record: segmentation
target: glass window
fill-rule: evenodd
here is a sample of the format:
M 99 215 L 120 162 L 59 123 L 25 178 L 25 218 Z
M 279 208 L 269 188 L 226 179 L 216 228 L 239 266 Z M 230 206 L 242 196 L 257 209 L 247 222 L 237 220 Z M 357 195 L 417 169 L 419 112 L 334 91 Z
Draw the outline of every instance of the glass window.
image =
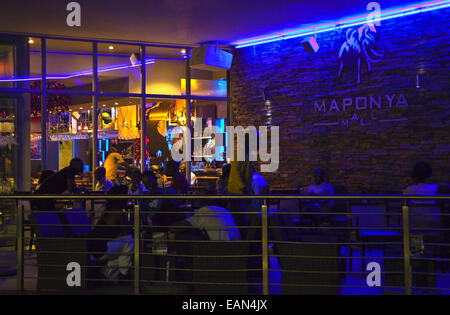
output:
M 101 43 L 102 44 L 98 44 L 98 66 L 99 88 L 99 92 L 130 93 L 141 93 L 141 59 L 139 54 L 140 50 L 138 45 L 125 45 Z
M 93 66 L 92 43 L 88 42 L 78 41 L 52 40 L 47 40 L 46 54 L 47 88 L 51 90 L 88 91 L 92 91 Z
M 12 88 L 16 87 L 15 80 L 14 82 L 15 77 L 14 64 L 14 45 L 0 45 L 0 87 L 5 88 Z
M 183 91 L 182 83 L 186 76 L 186 65 L 185 56 L 183 53 L 182 49 L 151 47 L 146 47 L 146 94 L 165 95 L 180 95 L 184 94 Z

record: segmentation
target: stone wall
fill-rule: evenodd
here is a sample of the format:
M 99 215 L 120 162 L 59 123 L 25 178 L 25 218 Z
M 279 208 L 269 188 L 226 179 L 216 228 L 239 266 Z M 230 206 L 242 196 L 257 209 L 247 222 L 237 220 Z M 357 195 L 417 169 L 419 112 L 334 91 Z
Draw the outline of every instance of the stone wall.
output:
M 357 66 L 358 54 L 354 54 L 345 59 L 342 75 L 338 77 L 340 65 L 339 53 L 341 46 L 345 41 L 347 29 L 317 34 L 317 39 L 320 49 L 316 55 L 307 55 L 301 44 L 303 38 L 285 40 L 246 48 L 235 49 L 232 71 L 232 88 L 234 125 L 280 126 L 280 165 L 277 172 L 264 174 L 273 188 L 294 188 L 298 185 L 307 185 L 312 181 L 311 170 L 321 167 L 329 173 L 329 182 L 335 186 L 346 185 L 350 193 L 376 193 L 399 192 L 410 183 L 411 166 L 417 161 L 424 160 L 432 164 L 434 172 L 430 182 L 443 184 L 449 180 L 450 122 L 449 91 L 449 8 L 380 22 L 375 34 L 368 28 L 367 34 L 374 34 L 376 39 L 375 45 L 367 47 L 382 55 L 381 61 L 372 63 L 370 73 L 363 57 L 360 69 L 360 84 L 357 83 Z M 377 57 L 373 52 L 369 52 L 373 59 Z

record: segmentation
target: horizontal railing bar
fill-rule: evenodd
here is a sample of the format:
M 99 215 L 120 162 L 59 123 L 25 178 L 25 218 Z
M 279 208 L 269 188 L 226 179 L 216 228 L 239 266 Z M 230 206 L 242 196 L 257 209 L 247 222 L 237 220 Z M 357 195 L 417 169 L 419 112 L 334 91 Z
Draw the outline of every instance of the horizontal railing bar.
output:
M 270 240 L 271 243 L 276 244 L 285 244 L 312 245 L 366 245 L 364 244 L 373 245 L 403 245 L 403 243 L 401 242 L 306 242 L 286 241 Z
M 322 271 L 302 270 L 298 270 L 280 269 L 282 270 L 276 269 L 269 269 L 269 271 L 275 271 L 273 272 L 279 271 L 283 272 L 296 273 L 301 273 L 328 274 L 340 274 L 344 275 L 349 274 L 360 274 L 367 275 L 367 270 L 366 272 L 362 271 L 346 272 L 348 271 Z M 403 274 L 403 271 L 380 271 L 380 274 Z
M 224 199 L 293 199 L 328 199 L 332 200 L 337 199 L 381 199 L 404 200 L 413 200 L 417 199 L 428 200 L 450 200 L 450 195 L 436 195 L 432 196 L 414 195 L 331 195 L 333 196 L 327 195 L 278 195 L 217 195 L 213 196 L 199 195 L 132 195 L 134 196 L 126 195 L 56 195 L 40 195 L 24 194 L 6 195 L 0 195 L 0 199 L 109 199 L 134 199 L 138 200 L 153 199 Z
M 270 253 L 269 257 L 274 257 L 295 258 L 300 258 L 327 259 L 362 259 L 366 258 L 375 259 L 395 259 L 395 260 L 399 259 L 403 260 L 403 257 L 383 257 L 363 256 L 350 257 L 342 256 L 312 256 L 292 255 L 271 254 Z
M 256 286 L 260 286 L 263 284 L 261 283 L 250 283 L 252 282 L 244 283 L 246 282 L 240 283 L 236 283 L 210 282 L 206 282 L 188 281 L 190 282 L 184 281 L 175 281 L 155 280 L 140 280 L 141 283 L 161 283 L 170 284 L 188 284 L 209 285 L 223 285 L 248 286 L 252 286 L 250 285 Z
M 170 267 L 170 271 L 180 271 L 199 272 L 230 272 L 230 271 L 234 272 L 238 272 L 257 271 L 261 271 L 264 269 L 198 269 L 182 268 L 178 268 Z M 147 267 L 142 266 L 139 268 L 143 269 L 158 270 L 168 270 L 164 267 Z
M 256 254 L 238 255 L 195 255 L 179 254 L 163 253 L 165 254 L 155 253 L 142 253 L 141 251 L 141 255 L 150 256 L 154 256 L 175 257 L 186 257 L 207 258 L 235 258 L 262 257 L 261 253 L 260 255 Z

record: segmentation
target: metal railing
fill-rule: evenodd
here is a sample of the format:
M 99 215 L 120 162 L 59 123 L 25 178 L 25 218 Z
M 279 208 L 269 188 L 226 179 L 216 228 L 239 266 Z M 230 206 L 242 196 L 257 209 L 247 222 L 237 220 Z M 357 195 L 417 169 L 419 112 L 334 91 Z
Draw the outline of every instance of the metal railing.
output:
M 357 294 L 361 292 L 414 294 L 419 293 L 450 294 L 449 261 L 449 208 L 450 196 L 356 195 L 323 196 L 287 195 L 246 196 L 148 195 L 132 196 L 116 195 L 60 195 L 54 196 L 18 194 L 0 197 L 17 201 L 17 230 L 15 251 L 17 271 L 16 278 L 18 291 L 26 290 L 25 281 L 38 281 L 37 290 L 44 290 L 47 282 L 52 288 L 70 289 L 66 278 L 71 271 L 67 268 L 67 259 L 80 259 L 83 284 L 74 289 L 97 288 L 99 283 L 114 285 L 129 284 L 120 288 L 136 294 L 145 293 L 154 294 L 211 293 L 212 288 L 221 287 L 217 292 L 252 294 Z M 103 213 L 120 214 L 128 220 L 117 222 L 103 221 L 93 225 L 91 221 L 77 222 L 73 221 L 61 222 L 47 221 L 45 214 L 68 214 L 63 210 L 33 211 L 26 222 L 23 200 L 49 200 L 67 203 L 82 201 L 87 204 L 83 211 L 70 213 L 89 213 L 94 210 L 95 201 L 130 202 L 125 210 L 108 209 Z M 201 202 L 204 206 L 206 201 L 222 202 L 222 209 L 209 216 L 232 215 L 236 224 L 231 226 L 223 225 L 202 230 L 193 225 L 181 224 L 187 215 L 198 215 L 195 203 Z M 126 253 L 121 248 L 117 253 L 107 247 L 115 238 L 85 232 L 102 227 L 128 229 L 122 236 L 130 235 L 131 246 Z M 129 262 L 126 274 L 112 279 L 100 278 L 98 270 L 103 270 L 102 275 L 108 274 L 108 268 L 117 272 L 117 266 L 106 264 L 100 257 L 119 253 L 121 258 Z M 240 232 L 242 238 L 229 241 L 207 237 L 210 231 L 236 229 Z M 147 201 L 183 202 L 174 208 L 165 206 L 150 210 L 145 207 Z M 428 217 L 438 217 L 441 225 L 415 226 L 416 218 Z M 41 233 L 45 227 L 60 228 L 60 235 Z M 101 251 L 90 245 L 96 241 L 107 246 Z M 31 276 L 25 271 L 31 266 L 38 269 L 37 275 Z M 193 230 L 204 233 L 189 239 Z M 417 209 L 439 209 L 438 212 L 417 211 Z M 239 216 L 247 216 L 249 221 L 240 221 Z M 32 256 L 38 263 L 28 263 Z M 158 214 L 162 220 L 153 220 Z M 334 202 L 333 206 L 324 206 L 330 202 Z M 74 234 L 74 228 L 82 231 Z M 240 206 L 246 211 L 237 211 Z

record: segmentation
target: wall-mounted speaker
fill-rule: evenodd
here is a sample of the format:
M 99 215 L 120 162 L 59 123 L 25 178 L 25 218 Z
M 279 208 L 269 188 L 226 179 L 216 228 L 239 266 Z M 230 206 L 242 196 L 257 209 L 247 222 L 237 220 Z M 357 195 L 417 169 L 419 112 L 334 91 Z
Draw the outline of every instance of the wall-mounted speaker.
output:
M 214 46 L 208 45 L 192 49 L 191 56 L 190 64 L 191 68 L 212 71 L 222 71 L 225 69 L 230 69 L 232 63 L 233 55 Z

